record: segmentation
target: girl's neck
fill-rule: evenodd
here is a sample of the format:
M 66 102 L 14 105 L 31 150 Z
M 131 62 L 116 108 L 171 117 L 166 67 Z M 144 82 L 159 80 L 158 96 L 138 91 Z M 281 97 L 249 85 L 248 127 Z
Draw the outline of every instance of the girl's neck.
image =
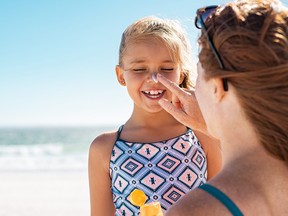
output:
M 166 125 L 175 125 L 175 124 L 179 125 L 180 123 L 171 115 L 165 111 L 163 110 L 159 112 L 152 113 L 141 110 L 134 109 L 131 116 L 128 120 L 125 125 L 129 125 L 133 127 L 144 127 L 157 128 L 162 127 Z
M 170 139 L 178 136 L 185 133 L 187 131 L 187 127 L 183 125 L 176 120 L 169 114 L 165 111 L 160 112 L 156 113 L 134 112 L 134 110 L 129 120 L 125 124 L 121 134 L 121 138 L 127 141 L 134 142 L 156 142 Z

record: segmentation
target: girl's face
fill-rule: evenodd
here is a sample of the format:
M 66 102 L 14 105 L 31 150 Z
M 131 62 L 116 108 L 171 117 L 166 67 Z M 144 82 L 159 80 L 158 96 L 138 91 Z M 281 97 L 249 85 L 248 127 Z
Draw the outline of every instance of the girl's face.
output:
M 151 38 L 135 43 L 129 44 L 124 54 L 122 62 L 123 64 L 121 68 L 116 69 L 118 80 L 124 80 L 129 94 L 135 105 L 149 112 L 160 112 L 162 109 L 158 103 L 158 100 L 163 97 L 169 100 L 173 99 L 171 93 L 161 84 L 153 80 L 152 76 L 156 73 L 160 73 L 168 79 L 177 83 L 180 84 L 182 81 L 178 65 L 173 60 L 169 53 L 169 51 L 165 45 L 161 41 Z

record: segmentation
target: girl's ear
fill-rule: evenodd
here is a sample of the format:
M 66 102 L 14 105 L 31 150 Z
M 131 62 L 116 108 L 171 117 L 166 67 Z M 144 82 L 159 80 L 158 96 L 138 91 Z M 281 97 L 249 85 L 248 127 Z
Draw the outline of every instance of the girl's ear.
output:
M 219 101 L 224 97 L 225 93 L 223 84 L 223 80 L 220 78 L 213 78 L 214 92 L 214 94 L 216 101 Z
M 118 81 L 120 85 L 125 86 L 126 86 L 126 85 L 123 72 L 122 68 L 118 65 L 116 65 L 115 70 L 117 78 Z

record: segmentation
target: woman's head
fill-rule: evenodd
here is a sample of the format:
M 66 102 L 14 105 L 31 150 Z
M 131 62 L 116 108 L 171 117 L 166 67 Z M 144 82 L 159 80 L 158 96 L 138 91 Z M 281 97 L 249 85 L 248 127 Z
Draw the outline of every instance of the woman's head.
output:
M 282 160 L 285 160 L 288 164 L 288 108 L 287 104 L 288 98 L 288 10 L 284 7 L 276 0 L 238 0 L 223 7 L 219 7 L 205 22 L 206 32 L 202 31 L 199 41 L 201 48 L 199 55 L 199 60 L 205 71 L 205 78 L 208 79 L 215 77 L 228 79 L 228 92 L 231 85 L 234 87 L 239 101 L 246 116 L 254 126 L 260 138 L 261 142 L 270 153 Z M 219 64 L 211 48 L 210 41 L 214 44 L 223 64 L 223 69 Z M 206 33 L 208 34 L 211 41 L 207 37 Z
M 179 23 L 173 20 L 163 19 L 156 17 L 152 16 L 140 19 L 128 26 L 122 35 L 119 52 L 119 65 L 122 66 L 123 64 L 123 57 L 125 56 L 127 48 L 131 44 L 147 40 L 147 38 L 154 38 L 163 42 L 169 51 L 171 57 L 178 65 L 184 79 L 180 85 L 181 87 L 188 88 L 194 87 L 194 83 L 191 78 L 192 72 L 192 60 L 191 47 L 186 33 Z

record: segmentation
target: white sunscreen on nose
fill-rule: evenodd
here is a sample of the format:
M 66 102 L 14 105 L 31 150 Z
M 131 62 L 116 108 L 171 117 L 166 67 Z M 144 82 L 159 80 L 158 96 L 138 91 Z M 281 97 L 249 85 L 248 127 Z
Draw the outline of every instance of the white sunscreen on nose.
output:
M 152 76 L 152 80 L 156 83 L 158 83 L 157 74 L 158 73 L 153 73 Z

